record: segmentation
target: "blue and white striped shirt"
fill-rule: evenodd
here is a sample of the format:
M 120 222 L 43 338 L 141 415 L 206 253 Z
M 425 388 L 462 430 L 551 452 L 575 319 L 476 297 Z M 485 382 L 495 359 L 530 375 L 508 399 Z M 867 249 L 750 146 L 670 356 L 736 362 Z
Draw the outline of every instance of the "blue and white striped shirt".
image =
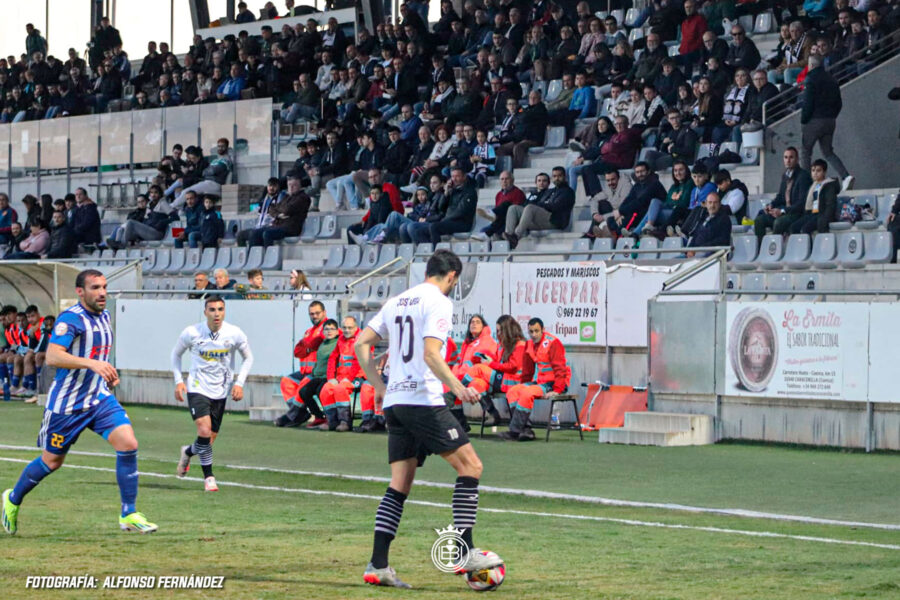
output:
M 79 304 L 62 312 L 56 319 L 50 343 L 62 346 L 73 356 L 103 361 L 108 361 L 113 342 L 113 336 L 109 311 L 105 310 L 101 313 L 93 313 Z M 83 411 L 95 406 L 111 394 L 106 382 L 96 373 L 88 369 L 68 369 L 58 368 L 49 392 L 45 410 L 58 414 L 70 414 Z

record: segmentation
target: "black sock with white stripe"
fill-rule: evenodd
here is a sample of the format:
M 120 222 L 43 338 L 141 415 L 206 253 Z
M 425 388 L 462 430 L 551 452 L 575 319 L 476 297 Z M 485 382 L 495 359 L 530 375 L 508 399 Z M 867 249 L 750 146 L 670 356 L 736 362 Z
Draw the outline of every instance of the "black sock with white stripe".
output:
M 199 456 L 202 470 L 203 470 L 204 478 L 212 476 L 212 467 L 213 453 L 211 443 L 209 437 L 200 437 L 198 436 L 190 449 L 190 454 Z
M 379 569 L 388 567 L 388 556 L 390 544 L 396 534 L 402 516 L 403 506 L 407 496 L 389 486 L 376 512 L 374 542 L 371 562 L 374 568 Z
M 454 527 L 463 531 L 461 536 L 468 549 L 473 548 L 472 531 L 475 525 L 478 505 L 478 488 L 479 480 L 473 477 L 461 476 L 457 478 L 452 498 L 452 508 Z

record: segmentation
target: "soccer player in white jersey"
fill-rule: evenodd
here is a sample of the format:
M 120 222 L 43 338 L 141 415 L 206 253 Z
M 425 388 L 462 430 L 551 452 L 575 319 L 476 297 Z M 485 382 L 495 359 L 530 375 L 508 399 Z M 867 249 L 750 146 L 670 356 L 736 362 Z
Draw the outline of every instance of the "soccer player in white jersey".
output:
M 171 358 L 176 387 L 174 396 L 178 402 L 184 402 L 186 396 L 197 430 L 197 438 L 193 443 L 182 447 L 176 474 L 183 478 L 189 469 L 190 460 L 193 455 L 199 456 L 204 477 L 204 489 L 209 492 L 219 491 L 212 470 L 212 445 L 220 429 L 229 390 L 235 402 L 243 399 L 243 388 L 253 363 L 253 359 L 246 335 L 239 327 L 225 322 L 225 301 L 220 297 L 214 296 L 206 299 L 204 310 L 206 321 L 187 327 L 181 334 L 172 352 Z M 191 363 L 187 387 L 182 376 L 182 354 L 190 350 Z M 235 352 L 241 353 L 243 361 L 238 377 L 234 378 Z
M 77 275 L 75 285 L 79 303 L 58 315 L 48 347 L 45 364 L 56 367 L 56 375 L 50 388 L 38 440 L 42 454 L 26 466 L 14 488 L 3 492 L 0 519 L 7 533 L 16 534 L 18 511 L 24 498 L 40 481 L 63 465 L 67 453 L 83 431 L 89 428 L 103 437 L 116 451 L 116 476 L 121 498 L 120 529 L 148 534 L 157 530 L 157 525 L 149 522 L 135 507 L 138 490 L 137 441 L 128 416 L 111 391 L 119 382 L 117 371 L 108 361 L 113 342 L 110 315 L 106 309 L 107 295 L 107 282 L 101 271 L 85 270 Z
M 462 573 L 494 567 L 498 564 L 473 547 L 472 530 L 475 525 L 478 501 L 478 484 L 482 471 L 482 464 L 466 434 L 444 403 L 442 383 L 461 401 L 473 403 L 480 399 L 477 392 L 462 385 L 445 362 L 443 348 L 452 324 L 452 302 L 447 296 L 457 283 L 462 267 L 459 257 L 447 250 L 437 250 L 426 264 L 426 281 L 387 301 L 356 341 L 356 354 L 369 382 L 375 387 L 375 404 L 383 406 L 388 432 L 388 457 L 391 469 L 391 482 L 376 512 L 373 553 L 363 577 L 368 584 L 406 588 L 412 587 L 400 580 L 388 563 L 389 545 L 396 535 L 405 501 L 411 489 L 417 469 L 429 454 L 439 454 L 455 469 L 458 475 L 452 499 L 453 527 L 462 531 L 460 549 L 463 557 L 458 563 L 457 572 Z M 385 338 L 389 338 L 389 379 L 386 387 L 378 375 L 371 351 L 372 347 Z

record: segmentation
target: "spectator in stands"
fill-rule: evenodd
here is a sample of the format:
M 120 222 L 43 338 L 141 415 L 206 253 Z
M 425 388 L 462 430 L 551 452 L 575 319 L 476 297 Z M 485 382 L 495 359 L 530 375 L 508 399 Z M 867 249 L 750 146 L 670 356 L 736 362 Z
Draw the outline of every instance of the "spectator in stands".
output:
M 271 226 L 274 222 L 274 218 L 269 209 L 283 200 L 286 196 L 286 192 L 280 189 L 280 180 L 276 177 L 272 177 L 267 181 L 266 190 L 263 196 L 258 202 L 258 217 L 255 229 Z M 237 237 L 237 245 L 249 245 L 249 241 L 251 234 L 254 229 L 245 229 L 238 232 Z
M 174 241 L 175 248 L 183 248 L 185 240 L 187 241 L 190 248 L 197 248 L 201 235 L 201 223 L 203 215 L 203 208 L 198 199 L 196 192 L 191 191 L 186 194 L 186 203 L 182 210 L 185 225 L 182 231 Z
M 212 289 L 221 290 L 233 290 L 236 284 L 236 280 L 230 277 L 228 271 L 223 268 L 219 268 L 214 271 L 214 277 L 215 287 Z M 224 293 L 217 296 L 224 299 L 228 299 L 237 297 L 237 294 L 233 293 Z
M 26 240 L 27 235 L 19 222 L 16 221 L 11 224 L 9 236 L 4 248 L 5 255 L 10 255 L 19 253 L 21 250 L 20 245 Z
M 247 80 L 241 65 L 237 63 L 233 63 L 230 68 L 229 73 L 229 77 L 222 82 L 216 89 L 216 97 L 220 100 L 239 100 L 243 89 L 247 86 Z
M 77 244 L 75 235 L 71 228 L 67 223 L 65 215 L 62 211 L 54 211 L 52 219 L 52 223 L 50 233 L 50 244 L 47 253 L 47 258 L 71 258 L 75 251 Z
M 235 17 L 235 22 L 241 24 L 253 22 L 256 20 L 255 15 L 248 8 L 246 2 L 239 2 L 237 6 L 238 6 L 238 13 Z
M 664 240 L 670 227 L 674 234 L 674 228 L 678 226 L 684 221 L 688 214 L 691 193 L 693 189 L 693 182 L 690 169 L 686 161 L 678 159 L 672 164 L 672 173 L 673 183 L 667 193 L 666 199 L 662 202 L 652 200 L 646 216 L 635 230 L 645 234 L 653 235 Z
M 699 66 L 699 71 L 702 76 L 706 73 L 708 62 L 710 58 L 715 57 L 721 64 L 725 63 L 729 50 L 728 44 L 724 40 L 720 39 L 714 31 L 708 30 L 703 35 L 703 46 L 700 51 Z
M 146 195 L 140 193 L 136 198 L 136 208 L 127 213 L 125 221 L 121 226 L 116 228 L 107 240 L 106 245 L 111 248 L 117 248 L 117 244 L 122 235 L 121 230 L 124 230 L 125 223 L 129 221 L 135 221 L 143 223 L 147 214 L 147 208 L 149 201 Z
M 536 438 L 528 423 L 535 399 L 540 398 L 549 399 L 566 392 L 570 384 L 571 370 L 568 366 L 563 345 L 555 336 L 545 332 L 543 320 L 535 317 L 528 321 L 529 338 L 526 343 L 525 353 L 522 362 L 521 379 L 522 383 L 512 386 L 507 393 L 511 416 L 509 431 L 500 434 L 501 438 L 507 440 L 530 441 Z
M 705 202 L 708 195 L 716 191 L 716 185 L 710 181 L 710 172 L 703 163 L 696 163 L 691 174 L 694 186 L 690 193 L 690 198 L 688 206 L 688 213 L 681 226 L 677 224 L 667 226 L 667 234 L 671 236 L 677 235 L 687 239 L 708 214 L 705 207 Z
M 666 106 L 671 107 L 676 105 L 678 98 L 678 89 L 685 81 L 684 75 L 676 66 L 675 60 L 671 57 L 667 57 L 662 62 L 661 73 L 655 79 L 653 84 Z
M 269 246 L 286 237 L 299 236 L 307 216 L 311 201 L 308 195 L 302 190 L 299 173 L 292 172 L 288 176 L 287 182 L 288 186 L 287 195 L 284 199 L 277 203 L 270 205 L 267 213 L 273 218 L 271 223 L 250 231 L 248 246 Z
M 716 192 L 712 192 L 707 195 L 705 202 L 705 209 L 706 215 L 693 232 L 687 245 L 689 248 L 712 247 L 730 247 L 732 223 L 726 212 L 722 210 L 722 204 L 719 196 Z M 697 253 L 691 249 L 685 253 L 688 258 L 694 257 Z M 702 253 L 703 257 L 711 253 Z
M 631 180 L 627 177 L 622 178 L 617 170 L 613 170 L 604 174 L 604 179 L 601 185 L 601 192 L 595 195 L 592 199 L 597 201 L 597 208 L 593 215 L 588 229 L 582 237 L 586 238 L 611 237 L 606 221 L 621 205 L 630 192 L 632 187 Z
M 409 145 L 401 139 L 401 131 L 399 127 L 393 126 L 388 128 L 388 135 L 390 143 L 384 151 L 383 166 L 385 173 L 384 180 L 389 182 L 396 186 L 400 185 L 407 171 L 412 153 Z
M 204 272 L 198 272 L 194 274 L 193 282 L 194 280 L 194 290 L 203 291 L 212 289 L 216 288 L 209 279 L 207 274 Z M 188 294 L 187 299 L 203 299 L 207 294 L 199 293 L 195 293 L 193 294 Z
M 69 193 L 65 195 L 64 202 L 64 212 L 66 216 L 68 224 L 72 225 L 74 218 L 76 206 L 76 197 L 74 193 Z
M 812 182 L 807 193 L 803 215 L 791 225 L 791 233 L 827 233 L 831 222 L 837 221 L 839 216 L 837 197 L 840 191 L 840 184 L 838 180 L 827 177 L 827 162 L 821 158 L 813 161 L 811 170 Z
M 172 215 L 173 209 L 162 196 L 162 189 L 156 184 L 149 186 L 147 196 L 149 200 L 147 213 L 143 221 L 127 220 L 123 227 L 116 231 L 116 239 L 106 240 L 109 246 L 115 248 L 123 248 L 132 243 L 139 241 L 158 241 L 163 239 L 167 233 L 169 224 L 173 219 Z
M 389 194 L 383 190 L 382 185 L 376 176 L 369 190 L 369 209 L 363 220 L 348 227 L 347 231 L 348 241 L 363 246 L 374 239 L 376 232 L 370 234 L 375 226 L 384 226 L 388 218 L 394 211 Z M 398 214 L 402 215 L 402 204 L 400 204 Z M 380 173 L 375 169 L 373 173 Z
M 568 134 L 572 132 L 576 119 L 587 119 L 596 116 L 596 102 L 594 88 L 587 83 L 587 75 L 583 72 L 578 72 L 575 77 L 575 89 L 567 109 L 560 109 L 548 115 L 550 123 L 565 126 Z
M 731 27 L 732 42 L 729 46 L 727 55 L 724 60 L 724 65 L 731 70 L 744 69 L 748 71 L 755 69 L 760 66 L 761 56 L 753 40 L 748 37 L 744 28 L 740 23 L 734 22 Z
M 696 11 L 696 0 L 685 0 L 683 7 L 685 16 L 680 25 L 681 42 L 679 48 L 681 62 L 687 72 L 691 73 L 700 55 L 703 44 L 702 36 L 707 30 L 707 22 L 704 16 Z
M 5 245 L 9 240 L 11 233 L 11 228 L 12 224 L 18 221 L 18 216 L 16 211 L 10 206 L 9 197 L 4 193 L 0 193 L 0 245 Z
M 750 99 L 749 103 L 743 113 L 741 120 L 742 124 L 761 124 L 763 121 L 763 108 L 764 104 L 778 93 L 777 87 L 768 81 L 765 70 L 759 69 L 752 72 L 752 83 L 755 90 Z
M 312 198 L 312 205 L 310 210 L 318 212 L 321 189 L 331 178 L 347 173 L 347 165 L 349 158 L 346 148 L 335 131 L 329 131 L 326 135 L 326 146 L 316 154 L 312 158 L 306 172 L 310 179 L 310 186 L 306 189 Z
M 721 143 L 728 140 L 741 143 L 741 131 L 739 125 L 743 120 L 756 91 L 755 87 L 750 84 L 749 76 L 747 70 L 739 67 L 734 76 L 734 84 L 729 90 L 724 97 L 722 123 L 713 128 L 712 139 L 713 143 Z
M 805 67 L 810 54 L 810 48 L 813 40 L 807 35 L 802 21 L 794 21 L 789 26 L 790 41 L 784 46 L 782 61 L 773 69 L 768 71 L 767 77 L 772 84 L 783 83 L 793 83 L 798 75 Z
M 517 113 L 512 120 L 513 133 L 508 137 L 501 137 L 497 140 L 501 143 L 496 149 L 496 156 L 512 156 L 513 168 L 522 168 L 529 148 L 543 145 L 545 137 L 548 118 L 547 110 L 541 99 L 541 93 L 533 89 L 528 96 L 529 106 Z
M 602 146 L 615 134 L 615 127 L 608 117 L 600 117 L 589 131 L 580 136 L 581 141 L 572 140 L 569 144 L 569 149 L 580 154 L 573 159 L 567 168 L 567 179 L 573 188 L 576 189 L 578 175 L 593 161 L 599 158 Z
M 73 214 L 71 225 L 78 244 L 97 244 L 101 242 L 101 221 L 97 207 L 84 188 L 78 187 L 75 192 L 76 207 Z
M 339 175 L 327 182 L 326 186 L 334 200 L 336 210 L 340 210 L 349 204 L 349 210 L 358 210 L 364 191 L 367 196 L 367 191 L 360 189 L 363 181 L 367 180 L 369 169 L 380 168 L 383 160 L 383 149 L 377 145 L 375 133 L 369 129 L 360 134 L 361 147 L 355 158 L 353 167 L 349 173 Z
M 714 129 L 721 124 L 724 108 L 723 98 L 715 93 L 708 77 L 704 76 L 699 79 L 698 90 L 698 96 L 693 111 L 692 127 L 703 143 L 711 142 Z
M 532 231 L 557 230 L 563 230 L 569 227 L 575 200 L 575 191 L 567 184 L 565 167 L 553 167 L 552 174 L 553 187 L 546 194 L 541 194 L 522 205 L 512 205 L 507 212 L 505 238 L 509 243 L 511 251 L 515 249 L 522 238 Z
M 699 140 L 697 134 L 689 127 L 683 125 L 681 115 L 677 108 L 670 108 L 667 113 L 667 126 L 662 127 L 658 136 L 657 150 L 651 150 L 645 154 L 645 160 L 650 164 L 653 171 L 660 171 L 673 165 L 676 160 L 683 160 L 693 164 Z
M 36 52 L 40 52 L 45 55 L 47 51 L 47 42 L 45 38 L 40 35 L 40 31 L 29 22 L 26 26 L 26 30 L 27 34 L 25 44 L 27 56 L 32 56 Z
M 643 117 L 646 106 L 646 103 L 639 89 L 633 87 L 628 93 L 629 100 L 625 108 L 624 115 L 632 127 L 638 128 L 643 125 Z
M 500 236 L 505 230 L 508 211 L 511 206 L 520 206 L 525 204 L 525 196 L 523 191 L 515 185 L 513 172 L 504 170 L 499 176 L 501 188 L 495 196 L 495 206 L 491 209 L 478 208 L 476 213 L 492 222 L 479 232 L 472 235 L 473 239 L 484 241 Z
M 409 228 L 410 235 L 415 243 L 430 242 L 435 245 L 441 241 L 441 236 L 456 233 L 467 233 L 471 231 L 474 220 L 477 203 L 477 192 L 472 182 L 467 177 L 464 170 L 460 167 L 453 167 L 451 171 L 451 177 L 444 185 L 443 191 L 445 207 L 439 219 L 434 221 L 427 221 L 428 228 Z
M 206 195 L 203 200 L 203 211 L 201 216 L 200 233 L 200 242 L 203 248 L 217 248 L 220 244 L 225 235 L 225 224 L 219 211 L 216 206 L 214 197 Z
M 720 169 L 715 175 L 714 180 L 721 203 L 723 213 L 731 217 L 734 224 L 742 224 L 743 220 L 747 213 L 747 200 L 749 193 L 745 185 L 739 179 L 732 179 L 730 172 L 726 169 Z
M 221 188 L 227 180 L 229 174 L 233 169 L 233 163 L 229 153 L 229 140 L 221 137 L 217 142 L 217 155 L 205 165 L 200 173 L 202 180 L 183 189 L 172 204 L 172 209 L 179 209 L 184 202 L 184 197 L 187 191 L 192 190 L 199 194 L 210 194 L 221 197 Z M 188 152 L 189 159 L 193 158 L 195 165 L 201 164 L 200 149 L 194 147 L 194 153 Z
M 772 202 L 766 205 L 756 216 L 754 224 L 754 229 L 760 244 L 769 227 L 776 234 L 786 235 L 790 232 L 792 224 L 803 216 L 808 190 L 812 183 L 810 174 L 799 166 L 799 158 L 797 148 L 789 147 L 784 150 L 783 159 L 785 170 L 782 175 L 778 192 Z
M 602 175 L 610 170 L 627 169 L 631 168 L 634 163 L 636 154 L 641 142 L 641 136 L 638 130 L 629 126 L 627 118 L 621 115 L 614 118 L 616 132 L 600 149 L 600 157 L 581 171 L 587 195 L 592 196 L 602 191 L 600 180 Z M 576 182 L 571 182 L 574 187 Z
M 272 295 L 258 292 L 261 290 L 265 290 L 263 272 L 259 269 L 251 269 L 247 271 L 248 284 L 239 284 L 235 286 L 235 290 L 243 294 L 243 298 L 249 300 L 268 300 L 272 299 Z
M 836 124 L 836 120 L 842 109 L 840 86 L 831 74 L 824 68 L 822 56 L 815 54 L 809 57 L 810 70 L 805 80 L 802 100 L 801 119 L 802 152 L 800 166 L 805 167 L 810 164 L 813 148 L 817 141 L 825 159 L 834 165 L 842 181 L 841 191 L 852 189 L 854 181 L 839 157 L 834 152 L 832 143 Z
M 666 197 L 666 191 L 656 174 L 650 171 L 649 165 L 642 160 L 634 166 L 634 184 L 618 209 L 614 209 L 606 223 L 612 237 L 630 236 L 647 213 L 653 200 L 664 201 Z
M 623 84 L 627 87 L 634 85 L 642 86 L 646 82 L 652 83 L 661 71 L 661 63 L 668 56 L 666 47 L 661 44 L 659 33 L 651 32 L 646 38 L 646 45 L 638 60 L 634 64 L 625 77 Z

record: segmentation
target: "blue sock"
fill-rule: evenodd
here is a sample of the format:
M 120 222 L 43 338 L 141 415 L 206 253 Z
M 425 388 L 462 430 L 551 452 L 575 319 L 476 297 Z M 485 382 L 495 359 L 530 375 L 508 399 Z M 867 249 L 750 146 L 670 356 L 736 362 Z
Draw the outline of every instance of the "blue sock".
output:
M 36 366 L 36 376 L 38 377 L 41 375 L 43 366 Z
M 9 376 L 7 364 L 4 362 L 0 362 L 0 381 L 6 382 Z
M 117 451 L 116 472 L 117 483 L 118 483 L 122 505 L 122 512 L 121 516 L 125 516 L 136 511 L 135 505 L 138 492 L 137 450 L 130 451 Z
M 17 505 L 21 504 L 24 497 L 27 494 L 44 478 L 52 472 L 51 468 L 39 456 L 29 463 L 22 472 L 18 480 L 9 497 L 11 502 Z
M 20 376 L 13 374 L 11 377 L 11 383 L 13 388 L 18 388 L 20 384 L 21 378 Z
M 29 390 L 36 390 L 36 376 L 33 374 L 30 375 L 25 375 L 23 378 L 23 387 Z

